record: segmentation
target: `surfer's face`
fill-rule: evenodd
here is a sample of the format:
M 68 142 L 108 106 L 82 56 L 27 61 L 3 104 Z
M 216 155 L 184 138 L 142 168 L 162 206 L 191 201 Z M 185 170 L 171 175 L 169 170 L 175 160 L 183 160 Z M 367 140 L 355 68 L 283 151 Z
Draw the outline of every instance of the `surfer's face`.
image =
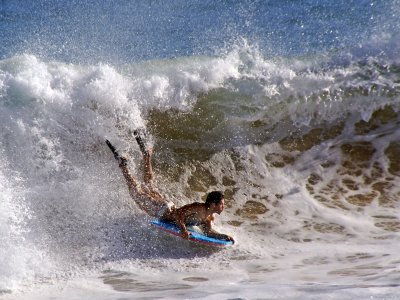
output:
M 221 201 L 216 204 L 215 205 L 215 213 L 220 214 L 221 214 L 224 209 L 224 198 L 222 198 Z

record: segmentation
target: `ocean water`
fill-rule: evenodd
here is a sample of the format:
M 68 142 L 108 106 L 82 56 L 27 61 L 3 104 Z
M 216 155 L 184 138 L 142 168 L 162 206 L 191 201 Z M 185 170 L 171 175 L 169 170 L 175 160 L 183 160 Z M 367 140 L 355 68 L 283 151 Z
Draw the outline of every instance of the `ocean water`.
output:
M 38 1 L 2 0 L 0 6 L 0 299 L 399 299 L 400 185 L 400 1 L 328 1 L 322 0 L 226 1 L 90 1 Z M 123 152 L 130 155 L 130 168 L 139 177 L 141 173 L 140 154 L 132 133 L 137 127 L 146 127 L 155 151 L 154 164 L 158 189 L 179 206 L 204 199 L 206 193 L 213 190 L 225 190 L 226 210 L 216 218 L 215 228 L 233 236 L 237 242 L 233 247 L 218 249 L 193 244 L 151 229 L 145 214 L 140 211 L 130 197 L 118 167 L 104 141 L 107 137 Z

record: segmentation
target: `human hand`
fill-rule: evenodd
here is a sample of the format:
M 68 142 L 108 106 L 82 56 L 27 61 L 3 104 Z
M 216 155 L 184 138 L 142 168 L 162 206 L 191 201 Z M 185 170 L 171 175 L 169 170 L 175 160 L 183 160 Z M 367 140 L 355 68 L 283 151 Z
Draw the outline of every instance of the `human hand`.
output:
M 230 241 L 234 244 L 235 242 L 235 240 L 230 236 L 226 235 L 225 240 Z
M 187 230 L 185 231 L 181 231 L 181 234 L 182 238 L 188 240 L 190 235 L 188 231 Z

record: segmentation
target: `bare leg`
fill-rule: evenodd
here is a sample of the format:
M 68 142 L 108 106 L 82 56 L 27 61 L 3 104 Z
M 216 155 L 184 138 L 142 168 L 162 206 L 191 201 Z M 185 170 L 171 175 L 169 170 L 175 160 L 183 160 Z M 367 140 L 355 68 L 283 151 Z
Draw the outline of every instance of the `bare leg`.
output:
M 153 183 L 154 175 L 151 160 L 151 150 L 149 150 L 144 153 L 143 152 L 144 168 L 143 173 L 144 181 L 146 185 L 152 185 Z
M 134 189 L 135 189 L 138 193 L 140 188 L 138 182 L 135 178 L 130 172 L 127 166 L 126 160 L 127 159 L 123 158 L 123 162 L 119 164 L 119 166 L 123 174 L 129 189 L 129 190 Z
M 136 191 L 139 192 L 140 187 L 136 179 L 132 175 L 129 170 L 127 166 L 127 158 L 119 155 L 119 154 L 116 149 L 110 142 L 111 141 L 106 140 L 106 143 L 114 155 L 114 158 L 119 162 L 119 166 L 121 169 L 128 186 L 130 191 L 132 188 Z
M 120 156 L 113 145 L 107 140 L 105 141 L 113 153 L 115 158 L 119 162 L 119 166 L 122 172 L 128 186 L 130 194 L 139 207 L 149 215 L 155 217 L 159 217 L 162 215 L 168 215 L 172 213 L 172 209 L 169 204 L 169 203 L 153 186 L 153 180 L 154 176 L 151 163 L 151 150 L 146 150 L 142 151 L 144 163 L 143 174 L 145 185 L 141 185 L 130 172 L 127 165 L 127 159 Z
M 148 191 L 149 196 L 155 200 L 163 200 L 159 203 L 162 203 L 166 201 L 154 186 L 154 174 L 152 166 L 151 159 L 152 150 L 151 149 L 144 152 L 143 153 L 144 166 L 143 170 L 143 174 L 144 182 L 146 186 L 149 190 Z
M 158 194 L 151 189 L 143 188 L 131 173 L 127 166 L 125 158 L 122 158 L 122 162 L 119 165 L 128 186 L 129 191 L 132 198 L 138 206 L 150 216 L 157 217 L 157 212 L 164 202 L 160 197 L 157 197 Z
M 145 133 L 144 129 L 138 129 L 134 131 L 134 135 L 137 142 L 139 146 L 141 152 L 143 156 L 144 166 L 143 173 L 144 183 L 149 186 L 152 186 L 154 177 L 151 161 L 152 149 L 148 149 L 144 140 L 145 134 Z

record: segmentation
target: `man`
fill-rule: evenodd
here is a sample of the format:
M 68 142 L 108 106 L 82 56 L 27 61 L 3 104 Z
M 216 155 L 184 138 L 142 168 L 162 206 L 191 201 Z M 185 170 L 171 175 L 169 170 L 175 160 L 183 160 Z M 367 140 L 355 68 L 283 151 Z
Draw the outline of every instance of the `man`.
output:
M 224 208 L 224 197 L 222 192 L 216 191 L 209 193 L 205 203 L 201 203 L 197 202 L 186 205 L 179 208 L 176 208 L 173 202 L 167 200 L 160 194 L 154 186 L 153 180 L 154 176 L 151 163 L 151 150 L 147 149 L 139 132 L 135 131 L 134 133 L 143 156 L 144 164 L 144 183 L 140 184 L 133 176 L 130 172 L 127 165 L 127 158 L 120 156 L 113 145 L 107 139 L 106 142 L 113 153 L 115 158 L 118 162 L 128 186 L 130 194 L 140 208 L 149 215 L 164 221 L 174 223 L 179 227 L 183 238 L 188 239 L 190 235 L 185 226 L 199 226 L 207 236 L 234 242 L 233 238 L 227 235 L 219 233 L 212 229 L 212 223 L 215 213 L 220 214 Z

